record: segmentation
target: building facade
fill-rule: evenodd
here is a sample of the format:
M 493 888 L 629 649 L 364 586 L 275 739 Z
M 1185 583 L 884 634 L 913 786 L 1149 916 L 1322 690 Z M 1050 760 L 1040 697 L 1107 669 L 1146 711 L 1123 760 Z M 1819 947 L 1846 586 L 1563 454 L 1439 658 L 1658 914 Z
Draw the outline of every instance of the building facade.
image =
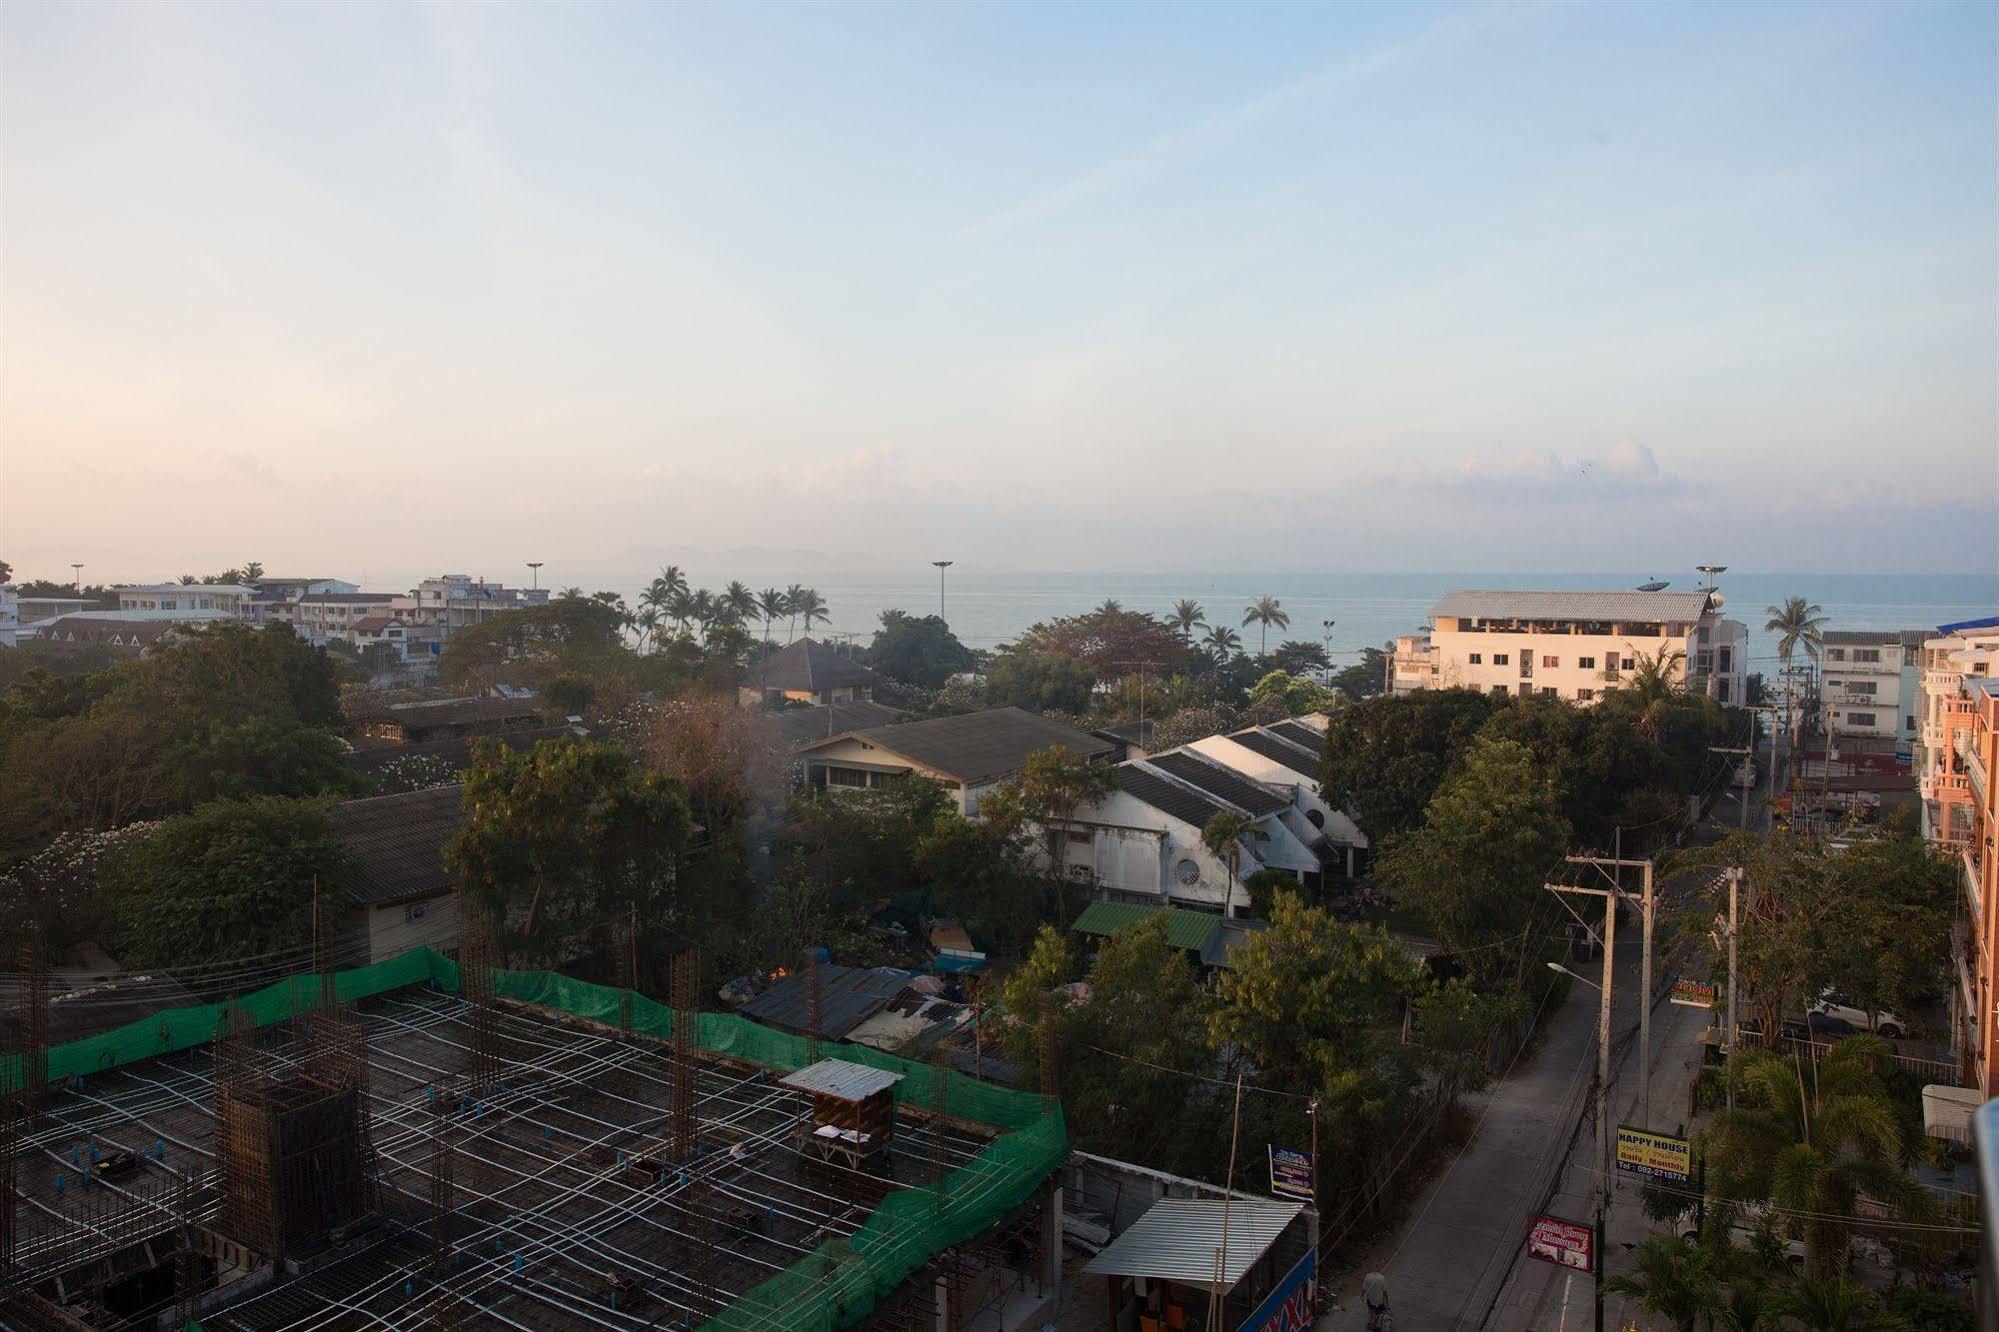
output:
M 1838 762 L 1860 767 L 1898 766 L 1911 761 L 1922 706 L 1918 660 L 1926 637 L 1921 631 L 1866 631 L 1827 631 L 1822 638 L 1820 694 L 1833 754 Z
M 1602 592 L 1463 590 L 1450 592 L 1435 606 L 1431 631 L 1398 638 L 1390 663 L 1392 693 L 1442 688 L 1467 688 L 1518 697 L 1543 696 L 1588 704 L 1615 687 L 1644 660 L 1665 652 L 1673 662 L 1674 674 L 1686 687 L 1733 706 L 1747 702 L 1747 626 L 1721 616 L 1718 592 Z
M 251 605 L 257 595 L 257 588 L 231 584 L 169 584 L 121 586 L 115 589 L 118 600 L 117 610 L 128 612 L 146 612 L 162 618 L 229 618 L 252 621 Z

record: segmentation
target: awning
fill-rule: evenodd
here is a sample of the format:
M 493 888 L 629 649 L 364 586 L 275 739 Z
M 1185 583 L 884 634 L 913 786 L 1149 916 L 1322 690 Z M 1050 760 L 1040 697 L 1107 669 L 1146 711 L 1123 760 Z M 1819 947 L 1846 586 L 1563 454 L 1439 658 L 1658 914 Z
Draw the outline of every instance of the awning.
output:
M 1931 1084 L 1923 1087 L 1921 1094 L 1925 1132 L 1929 1136 L 1970 1146 L 1972 1142 L 1971 1122 L 1973 1115 L 1985 1098 L 1975 1089 L 1946 1084 Z
M 1227 1201 L 1204 1199 L 1165 1199 L 1156 1204 L 1088 1264 L 1083 1271 L 1090 1274 L 1164 1279 L 1207 1286 L 1219 1277 L 1225 1289 L 1233 1289 L 1303 1209 L 1303 1203 L 1236 1198 Z M 1227 1209 L 1226 1243 L 1223 1217 Z

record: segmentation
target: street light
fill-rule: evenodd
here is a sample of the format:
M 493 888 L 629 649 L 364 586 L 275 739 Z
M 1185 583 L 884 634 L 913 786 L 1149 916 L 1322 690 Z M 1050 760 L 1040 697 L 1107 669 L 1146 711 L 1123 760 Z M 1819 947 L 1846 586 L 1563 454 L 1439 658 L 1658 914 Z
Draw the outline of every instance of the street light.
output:
M 75 590 L 80 598 L 82 588 L 81 577 L 81 569 L 85 566 L 80 562 L 72 562 L 71 566 L 75 572 Z
M 1601 991 L 1601 986 L 1558 962 L 1550 960 L 1546 964 L 1549 969 L 1558 973 L 1565 975 L 1594 989 Z
M 538 590 L 538 578 L 539 570 L 543 565 L 544 561 L 530 561 L 526 563 L 532 572 L 532 585 L 534 590 Z
M 955 561 L 949 560 L 932 561 L 933 566 L 939 568 L 940 586 L 940 620 L 945 620 L 945 572 Z
M 1336 621 L 1332 619 L 1322 620 L 1324 647 L 1326 658 L 1326 679 L 1330 682 L 1331 674 L 1331 664 L 1330 657 L 1333 632 Z

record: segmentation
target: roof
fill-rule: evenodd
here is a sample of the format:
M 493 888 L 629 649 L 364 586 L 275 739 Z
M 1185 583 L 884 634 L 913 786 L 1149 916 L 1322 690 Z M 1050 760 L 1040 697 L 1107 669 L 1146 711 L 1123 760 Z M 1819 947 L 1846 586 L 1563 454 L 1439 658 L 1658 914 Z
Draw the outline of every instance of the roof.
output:
M 1822 632 L 1822 643 L 1830 645 L 1899 646 L 1903 641 L 1903 631 L 1893 630 L 1840 630 Z
M 1303 1208 L 1302 1203 L 1236 1197 L 1229 1199 L 1162 1199 L 1083 1268 L 1090 1274 L 1164 1279 L 1206 1285 L 1216 1280 L 1218 1255 L 1222 1285 L 1232 1289 L 1266 1252 Z
M 37 641 L 59 644 L 78 644 L 141 648 L 149 645 L 162 636 L 181 628 L 191 621 L 170 619 L 143 619 L 108 613 L 81 613 L 63 615 L 51 620 L 36 622 L 34 626 Z
M 1697 621 L 1707 609 L 1709 596 L 1706 591 L 1678 592 L 1489 590 L 1454 590 L 1446 593 L 1432 610 L 1436 617 L 1539 620 L 1573 619 L 1607 621 Z
M 1999 628 L 1999 615 L 1939 625 L 1936 631 L 1941 635 L 1947 636 L 1963 632 L 1994 628 Z
M 454 725 L 470 725 L 482 722 L 500 722 L 517 718 L 540 718 L 541 712 L 538 699 L 460 698 L 447 700 L 391 705 L 387 718 L 407 730 Z
M 364 617 L 356 622 L 353 627 L 357 630 L 379 630 L 389 626 L 401 623 L 400 617 L 392 615 L 376 615 Z
M 790 708 L 769 714 L 780 747 L 789 750 L 854 731 L 892 724 L 899 712 L 894 708 L 864 699 L 802 708 Z
M 1269 928 L 1269 922 L 1251 919 L 1237 918 L 1218 921 L 1215 928 L 1201 948 L 1201 963 L 1211 967 L 1230 967 L 1229 955 L 1252 935 Z
M 1124 764 L 1114 769 L 1114 779 L 1121 790 L 1159 811 L 1197 828 L 1204 828 L 1211 819 L 1225 811 L 1209 798 L 1180 786 L 1150 771 L 1132 764 Z
M 1149 719 L 1125 722 L 1094 729 L 1092 733 L 1098 736 L 1141 748 L 1150 748 L 1157 723 Z
M 380 905 L 440 895 L 453 889 L 453 878 L 443 865 L 443 850 L 464 824 L 463 785 L 453 785 L 344 802 L 331 810 L 332 830 L 353 859 L 343 885 L 350 899 L 361 905 Z
M 1115 746 L 1088 733 L 1016 708 L 996 708 L 979 712 L 883 726 L 849 733 L 852 737 L 968 785 L 997 779 L 1021 770 L 1031 754 L 1060 745 L 1073 757 L 1087 759 L 1110 753 Z
M 1144 761 L 1146 765 L 1161 770 L 1257 817 L 1275 812 L 1291 804 L 1289 796 L 1276 793 L 1245 777 L 1182 750 L 1151 756 Z
M 388 603 L 396 599 L 397 594 L 354 592 L 352 593 L 309 593 L 299 598 L 299 604 L 351 604 L 372 605 Z
M 494 740 L 515 751 L 529 750 L 542 741 L 574 736 L 575 732 L 566 724 L 549 726 L 509 728 L 487 737 L 453 736 L 430 741 L 356 749 L 342 756 L 343 763 L 352 770 L 373 777 L 396 761 L 408 758 L 433 758 L 461 772 L 472 764 L 471 752 L 475 739 Z
M 1207 913 L 1183 908 L 1100 901 L 1090 903 L 1070 927 L 1079 933 L 1108 936 L 1143 923 L 1163 912 L 1167 915 L 1167 941 L 1172 947 L 1189 951 L 1200 951 L 1224 918 Z
M 843 1039 L 851 1029 L 877 1012 L 909 985 L 909 974 L 886 968 L 866 969 L 824 964 L 816 968 L 820 988 L 818 1034 L 823 1039 Z M 795 973 L 785 977 L 743 1006 L 742 1011 L 748 1017 L 804 1033 L 808 1024 L 808 973 Z
M 1268 727 L 1271 732 L 1292 743 L 1304 747 L 1316 757 L 1323 758 L 1325 751 L 1325 738 L 1323 733 L 1308 725 L 1295 721 L 1280 721 Z
M 780 1084 L 794 1089 L 845 1101 L 861 1101 L 890 1088 L 903 1079 L 901 1074 L 839 1059 L 827 1058 L 780 1078 Z
M 1299 750 L 1296 746 L 1260 729 L 1252 728 L 1228 735 L 1229 740 L 1304 777 L 1317 778 L 1317 765 L 1315 760 Z
M 840 655 L 827 645 L 807 637 L 794 641 L 749 668 L 742 681 L 746 686 L 785 691 L 819 691 L 872 684 L 876 674 L 865 665 Z

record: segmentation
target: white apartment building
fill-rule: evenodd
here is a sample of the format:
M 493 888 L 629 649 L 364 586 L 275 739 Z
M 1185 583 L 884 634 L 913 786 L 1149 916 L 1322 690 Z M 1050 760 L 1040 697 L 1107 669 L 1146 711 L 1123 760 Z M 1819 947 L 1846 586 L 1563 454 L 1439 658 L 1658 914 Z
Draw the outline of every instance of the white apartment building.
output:
M 1917 660 L 1927 636 L 1921 631 L 1826 631 L 1821 638 L 1821 696 L 1834 749 L 1843 757 L 1858 753 L 1907 754 L 1913 745 L 1921 709 L 1920 680 Z
M 305 594 L 296 600 L 293 609 L 295 631 L 318 646 L 336 638 L 359 647 L 357 627 L 363 620 L 388 614 L 397 598 L 390 593 L 326 592 Z
M 1666 651 L 1680 654 L 1676 672 L 1687 687 L 1733 706 L 1747 701 L 1747 626 L 1720 616 L 1721 596 L 1715 591 L 1668 592 L 1460 590 L 1448 593 L 1434 608 L 1432 630 L 1398 638 L 1391 662 L 1391 692 L 1400 694 L 1424 689 L 1468 688 L 1521 697 L 1539 695 L 1588 704 L 1612 688 L 1644 658 Z
M 258 594 L 257 588 L 230 584 L 168 584 L 122 586 L 115 589 L 119 611 L 148 613 L 163 619 L 183 618 L 198 619 L 229 618 L 248 620 L 253 618 L 250 607 Z
M 519 589 L 462 574 L 445 574 L 421 581 L 412 598 L 400 599 L 395 609 L 417 622 L 441 624 L 448 635 L 504 612 L 547 603 L 551 596 L 547 589 Z

